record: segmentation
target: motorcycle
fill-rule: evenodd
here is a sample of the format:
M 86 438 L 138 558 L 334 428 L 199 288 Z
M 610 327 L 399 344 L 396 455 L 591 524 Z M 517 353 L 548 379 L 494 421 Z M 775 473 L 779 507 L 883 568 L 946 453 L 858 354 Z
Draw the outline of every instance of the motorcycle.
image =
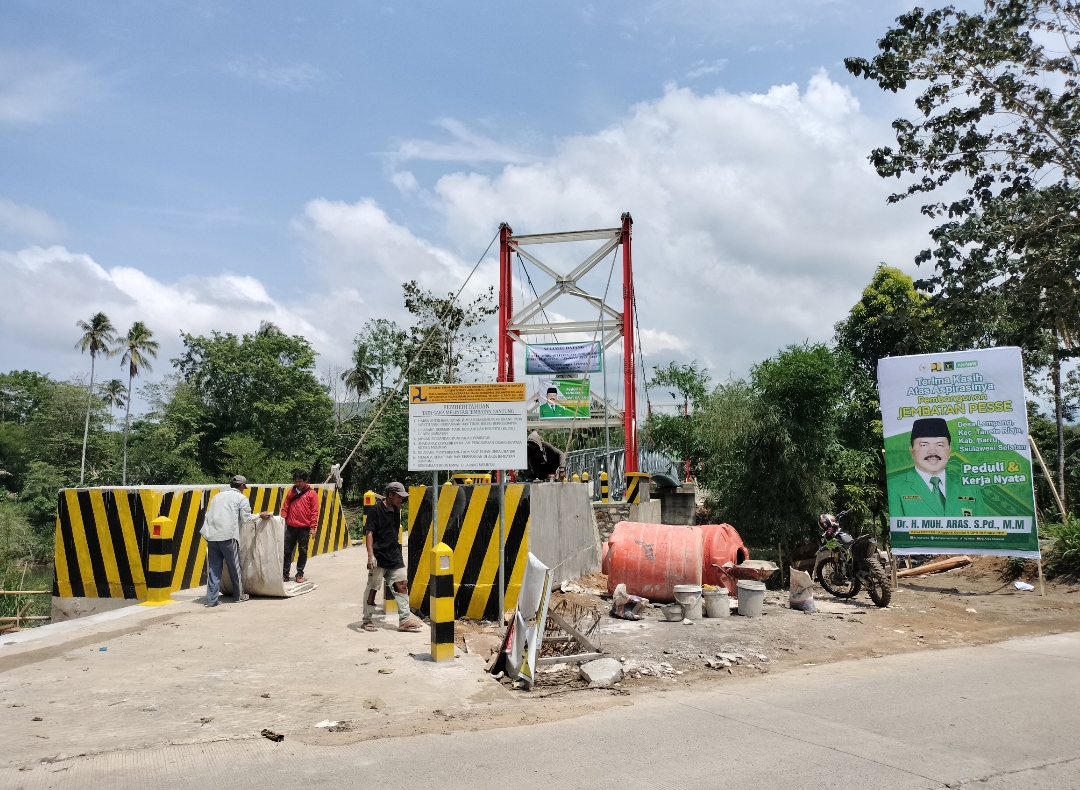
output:
M 888 606 L 891 600 L 892 589 L 886 568 L 877 550 L 877 540 L 867 535 L 856 538 L 840 527 L 840 521 L 851 511 L 844 511 L 835 516 L 824 514 L 818 519 L 821 532 L 821 545 L 815 559 L 815 577 L 826 591 L 839 598 L 854 598 L 864 586 L 876 606 L 884 608 Z

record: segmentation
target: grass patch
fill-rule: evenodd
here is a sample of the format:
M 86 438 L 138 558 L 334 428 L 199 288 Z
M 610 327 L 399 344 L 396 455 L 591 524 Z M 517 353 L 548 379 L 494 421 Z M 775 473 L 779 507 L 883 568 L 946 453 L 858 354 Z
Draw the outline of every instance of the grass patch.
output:
M 53 530 L 46 527 L 36 527 L 32 525 L 25 506 L 11 501 L 0 501 L 0 590 L 51 590 L 53 574 L 51 562 L 54 544 Z M 49 615 L 51 611 L 51 596 L 18 596 L 2 595 L 0 599 L 0 617 L 13 617 L 29 603 L 28 615 Z
M 1011 581 L 1019 578 L 1023 576 L 1028 566 L 1029 561 L 1025 558 L 1019 557 L 1008 557 L 1002 575 L 1005 580 Z
M 1074 580 L 1080 578 L 1080 519 L 1073 517 L 1069 517 L 1064 524 L 1048 524 L 1045 531 L 1052 541 L 1045 557 L 1045 570 L 1050 577 L 1067 577 Z

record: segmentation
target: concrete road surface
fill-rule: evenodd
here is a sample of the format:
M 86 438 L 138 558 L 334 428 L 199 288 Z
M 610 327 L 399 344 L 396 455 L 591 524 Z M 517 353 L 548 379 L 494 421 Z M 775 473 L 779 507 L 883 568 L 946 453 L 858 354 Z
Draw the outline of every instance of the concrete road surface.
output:
M 233 788 L 493 788 L 714 788 L 930 788 L 971 786 L 980 790 L 1080 788 L 1080 632 L 982 646 L 852 661 L 724 684 L 724 691 L 676 691 L 627 697 L 628 705 L 559 722 L 507 729 L 372 740 L 341 746 L 308 746 L 289 740 L 276 744 L 261 738 L 110 753 L 0 772 L 0 788 L 164 788 L 222 790 Z

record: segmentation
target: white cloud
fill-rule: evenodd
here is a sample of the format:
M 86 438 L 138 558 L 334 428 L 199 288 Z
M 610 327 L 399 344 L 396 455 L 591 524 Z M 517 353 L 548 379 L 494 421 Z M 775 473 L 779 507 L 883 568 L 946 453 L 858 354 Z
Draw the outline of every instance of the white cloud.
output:
M 701 60 L 696 63 L 693 69 L 686 73 L 686 77 L 692 79 L 707 75 L 721 72 L 727 66 L 728 59 L 720 59 L 709 62 Z
M 5 282 L 5 309 L 0 315 L 0 336 L 5 369 L 24 367 L 49 370 L 62 376 L 83 367 L 73 346 L 78 336 L 75 322 L 103 310 L 121 332 L 136 320 L 145 320 L 161 343 L 161 359 L 172 357 L 181 349 L 180 332 L 207 334 L 213 330 L 239 333 L 255 331 L 263 320 L 275 322 L 287 332 L 307 335 L 317 346 L 327 344 L 327 332 L 271 298 L 261 282 L 250 276 L 185 277 L 173 283 L 164 283 L 136 269 L 123 267 L 104 268 L 86 254 L 72 253 L 62 246 L 47 247 L 30 247 L 15 253 L 0 251 L 0 281 Z
M 474 132 L 464 124 L 454 119 L 445 118 L 435 122 L 437 126 L 449 133 L 451 141 L 442 142 L 419 139 L 412 139 L 401 142 L 396 150 L 389 155 L 395 161 L 426 160 L 446 162 L 482 163 L 487 162 L 520 164 L 535 161 L 534 157 L 512 146 Z
M 56 240 L 64 234 L 64 225 L 45 212 L 32 207 L 20 205 L 6 198 L 0 197 L 0 230 L 24 239 L 45 243 Z
M 424 199 L 433 216 L 424 220 L 425 236 L 392 218 L 370 198 L 351 203 L 319 198 L 309 202 L 295 223 L 309 270 L 290 285 L 278 284 L 276 300 L 256 278 L 232 275 L 161 282 L 133 269 L 104 268 L 89 258 L 58 247 L 0 254 L 0 280 L 10 285 L 6 308 L 0 320 L 6 368 L 27 364 L 60 372 L 63 366 L 41 363 L 74 344 L 74 321 L 101 309 L 119 325 L 145 319 L 160 337 L 174 343 L 179 331 L 251 331 L 264 319 L 308 336 L 324 356 L 320 363 L 344 364 L 353 335 L 369 317 L 404 319 L 400 283 L 413 279 L 440 293 L 456 291 L 502 220 L 521 233 L 615 226 L 624 210 L 634 215 L 634 263 L 645 366 L 695 358 L 718 378 L 745 374 L 751 365 L 791 343 L 829 339 L 833 324 L 847 313 L 880 260 L 905 267 L 925 241 L 926 224 L 913 207 L 885 205 L 890 185 L 877 178 L 865 154 L 889 134 L 887 124 L 867 119 L 848 90 L 819 72 L 802 90 L 796 85 L 777 86 L 762 94 L 699 93 L 671 86 L 660 98 L 634 106 L 624 120 L 595 134 L 562 138 L 549 156 L 527 163 L 506 164 L 495 176 L 462 170 L 441 177 Z M 495 283 L 497 255 L 491 253 L 470 284 L 468 297 Z M 584 248 L 561 258 L 552 244 L 536 251 L 563 272 L 586 255 Z M 602 293 L 610 264 L 604 260 L 585 283 L 593 293 Z M 531 266 L 536 289 L 543 291 L 551 282 Z M 548 313 L 578 318 L 560 302 Z M 515 301 L 530 293 L 528 283 L 514 286 Z M 612 302 L 622 290 L 616 263 Z M 399 186 L 415 191 L 414 182 L 403 176 Z M 69 352 L 72 368 L 80 364 L 77 353 Z
M 57 60 L 33 54 L 0 53 L 0 124 L 24 125 L 48 122 L 86 101 L 98 92 L 97 79 L 88 65 L 64 59 Z
M 795 85 L 776 86 L 764 94 L 699 93 L 671 86 L 659 100 L 638 104 L 625 120 L 598 133 L 561 139 L 553 156 L 528 166 L 510 165 L 494 176 L 462 171 L 441 177 L 433 189 L 447 232 L 458 244 L 475 243 L 503 219 L 519 233 L 615 226 L 622 211 L 633 213 L 635 281 L 642 328 L 678 337 L 683 347 L 655 350 L 700 359 L 721 376 L 744 373 L 750 365 L 790 343 L 830 338 L 833 324 L 846 314 L 879 261 L 905 266 L 924 242 L 926 225 L 912 206 L 886 206 L 889 185 L 876 176 L 865 157 L 889 133 L 886 125 L 869 121 L 850 92 L 822 72 L 812 77 L 804 90 Z
M 271 66 L 261 57 L 234 59 L 222 67 L 225 72 L 240 79 L 257 83 L 267 87 L 295 91 L 300 91 L 312 88 L 326 79 L 326 73 L 305 61 L 283 66 Z

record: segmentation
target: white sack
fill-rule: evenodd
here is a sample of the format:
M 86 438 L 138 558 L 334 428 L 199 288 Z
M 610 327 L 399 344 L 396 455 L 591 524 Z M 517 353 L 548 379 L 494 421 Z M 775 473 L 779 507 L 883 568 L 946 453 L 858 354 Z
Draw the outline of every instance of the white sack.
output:
M 240 527 L 239 549 L 243 591 L 247 594 L 270 597 L 290 597 L 311 591 L 317 586 L 310 582 L 300 584 L 283 582 L 283 568 L 285 521 L 279 516 L 272 516 L 266 520 L 256 518 L 255 523 L 242 523 Z M 222 574 L 222 591 L 233 595 L 233 586 L 226 564 Z
M 813 580 L 810 574 L 804 571 L 793 568 L 789 568 L 790 581 L 789 586 L 789 608 L 811 612 L 816 612 L 816 607 L 813 597 Z

